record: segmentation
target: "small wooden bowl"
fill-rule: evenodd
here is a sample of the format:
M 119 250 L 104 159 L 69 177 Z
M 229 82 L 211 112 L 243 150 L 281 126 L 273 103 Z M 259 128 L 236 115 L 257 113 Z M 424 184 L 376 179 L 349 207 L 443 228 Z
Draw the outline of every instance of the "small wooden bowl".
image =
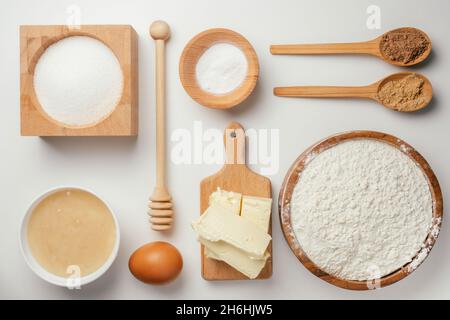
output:
M 296 256 L 305 267 L 317 277 L 334 285 L 343 288 L 353 290 L 369 290 L 384 287 L 394 283 L 402 279 L 411 273 L 421 264 L 432 248 L 437 238 L 440 229 L 443 212 L 443 200 L 441 190 L 437 179 L 429 165 L 426 161 L 415 149 L 405 142 L 393 136 L 379 132 L 369 131 L 350 131 L 352 132 L 343 133 L 332 136 L 312 146 L 299 156 L 289 170 L 286 176 L 279 195 L 279 215 L 283 233 L 289 245 Z M 407 264 L 390 274 L 378 279 L 370 281 L 357 281 L 341 279 L 329 274 L 322 270 L 312 261 L 306 255 L 296 237 L 291 224 L 290 215 L 290 204 L 293 192 L 301 174 L 312 154 L 320 153 L 342 142 L 355 139 L 373 139 L 387 143 L 400 150 L 412 159 L 419 167 L 427 178 L 433 201 L 433 228 L 429 233 L 424 243 L 424 247 L 420 252 L 426 253 L 426 255 L 416 255 L 411 262 Z
M 185 90 L 195 101 L 204 106 L 217 109 L 227 109 L 236 106 L 246 99 L 251 93 L 255 87 L 259 76 L 259 65 L 257 55 L 251 44 L 240 34 L 231 30 L 220 28 L 215 28 L 202 32 L 191 39 L 184 49 L 180 59 L 179 70 L 180 79 Z M 200 57 L 208 48 L 217 43 L 229 43 L 234 45 L 241 49 L 247 58 L 248 68 L 246 77 L 240 86 L 227 94 L 219 95 L 209 93 L 201 89 L 197 82 L 196 75 L 196 65 Z

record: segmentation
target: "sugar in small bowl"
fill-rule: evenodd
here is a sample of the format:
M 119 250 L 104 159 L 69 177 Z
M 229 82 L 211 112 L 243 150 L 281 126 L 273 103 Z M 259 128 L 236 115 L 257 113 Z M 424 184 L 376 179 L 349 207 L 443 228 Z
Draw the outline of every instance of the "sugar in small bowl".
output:
M 259 65 L 256 53 L 250 43 L 239 33 L 226 29 L 211 29 L 203 32 L 194 37 L 186 46 L 181 56 L 179 70 L 181 82 L 186 91 L 195 101 L 204 106 L 219 109 L 226 109 L 231 108 L 241 103 L 251 94 L 255 87 L 259 76 Z

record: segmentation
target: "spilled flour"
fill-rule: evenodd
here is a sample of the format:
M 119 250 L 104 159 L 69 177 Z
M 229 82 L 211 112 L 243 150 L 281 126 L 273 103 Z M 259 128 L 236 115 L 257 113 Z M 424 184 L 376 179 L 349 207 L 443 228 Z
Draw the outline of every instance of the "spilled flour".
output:
M 393 272 L 411 261 L 421 250 L 432 225 L 432 199 L 427 179 L 418 166 L 403 152 L 385 143 L 369 139 L 363 139 L 344 142 L 322 152 L 311 159 L 302 173 L 294 190 L 291 202 L 291 219 L 294 232 L 302 248 L 309 258 L 321 269 L 337 277 L 344 279 L 361 281 L 380 278 Z

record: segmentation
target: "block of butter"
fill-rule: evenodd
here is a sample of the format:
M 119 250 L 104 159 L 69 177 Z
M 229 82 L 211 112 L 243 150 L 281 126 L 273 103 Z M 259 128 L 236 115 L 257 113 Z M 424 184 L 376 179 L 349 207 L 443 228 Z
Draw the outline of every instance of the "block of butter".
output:
M 269 228 L 270 221 L 271 215 L 272 199 L 268 198 L 264 198 L 251 196 L 243 196 L 242 201 L 241 217 L 248 220 L 254 224 L 260 227 L 264 232 L 268 232 Z
M 230 191 L 226 191 L 219 188 L 209 196 L 209 206 L 214 205 L 219 205 L 225 208 L 232 214 L 240 215 L 242 195 L 239 193 Z M 209 248 L 205 247 L 205 255 L 213 256 L 209 252 Z
M 234 214 L 239 215 L 241 210 L 241 202 L 242 194 L 230 191 L 224 191 L 219 188 L 209 196 L 209 206 L 214 205 L 218 205 L 222 206 L 227 209 L 230 213 Z
M 225 262 L 232 267 L 245 275 L 251 279 L 255 279 L 259 275 L 261 271 L 264 267 L 267 259 L 270 255 L 267 252 L 262 259 L 252 259 L 248 257 L 247 253 L 223 241 L 217 241 L 213 242 L 200 237 L 198 241 L 202 244 L 209 250 L 205 251 L 205 256 L 212 259 L 224 261 Z
M 199 237 L 209 241 L 223 241 L 245 252 L 248 257 L 256 259 L 263 259 L 267 248 L 272 238 L 269 234 L 251 222 L 237 215 L 231 214 L 220 205 L 211 205 L 197 221 L 193 223 L 193 228 Z

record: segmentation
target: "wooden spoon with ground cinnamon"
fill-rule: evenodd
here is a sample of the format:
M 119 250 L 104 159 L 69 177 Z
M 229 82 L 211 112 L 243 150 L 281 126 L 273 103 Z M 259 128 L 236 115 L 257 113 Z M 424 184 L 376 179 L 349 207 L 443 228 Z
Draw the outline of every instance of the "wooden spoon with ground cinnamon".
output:
M 321 98 L 365 98 L 374 100 L 386 107 L 393 110 L 404 112 L 410 112 L 417 111 L 424 108 L 431 102 L 433 93 L 432 86 L 429 80 L 422 75 L 410 72 L 404 72 L 402 73 L 396 73 L 389 76 L 368 86 L 345 87 L 333 86 L 311 86 L 279 87 L 273 89 L 276 96 L 291 97 Z
M 430 54 L 432 45 L 430 39 L 426 33 L 418 29 L 410 27 L 401 28 L 392 30 L 372 40 L 363 42 L 326 44 L 306 44 L 284 45 L 273 45 L 269 48 L 272 54 L 281 55 L 291 55 L 344 54 L 367 54 L 376 56 L 391 64 L 399 66 L 410 66 L 415 65 L 425 60 Z

